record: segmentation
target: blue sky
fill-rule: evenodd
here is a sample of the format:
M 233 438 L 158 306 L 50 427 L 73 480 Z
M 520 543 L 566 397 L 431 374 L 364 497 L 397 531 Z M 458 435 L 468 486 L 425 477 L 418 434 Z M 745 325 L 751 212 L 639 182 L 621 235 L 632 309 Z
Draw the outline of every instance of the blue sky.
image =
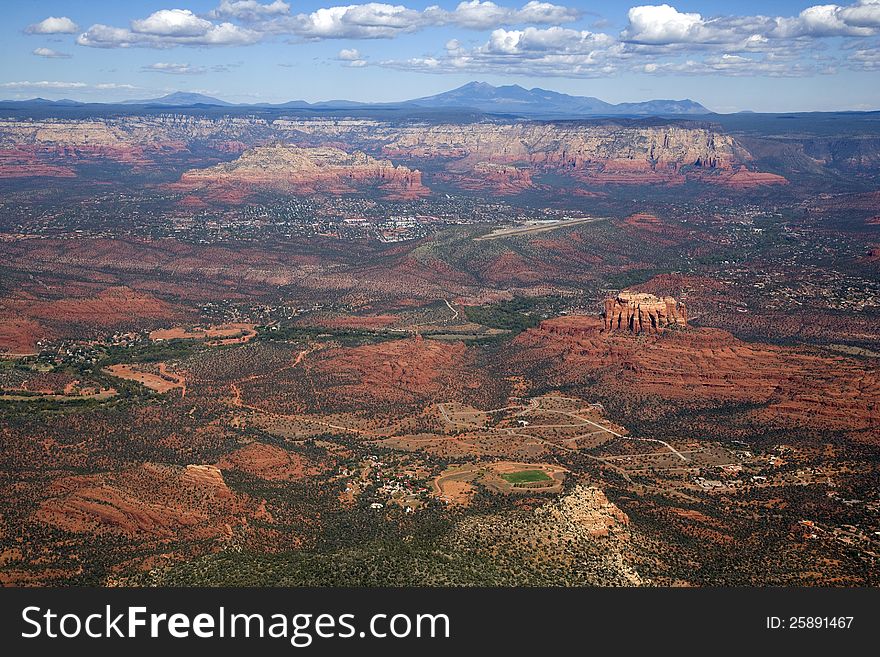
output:
M 361 3 L 278 0 L 35 0 L 5 2 L 1 44 L 0 98 L 68 98 L 103 101 L 156 97 L 173 90 L 196 91 L 239 102 L 345 99 L 368 101 L 392 101 L 434 94 L 473 80 L 545 88 L 617 102 L 664 98 L 692 98 L 717 111 L 763 111 L 880 109 L 880 0 L 852 0 L 841 4 L 815 5 L 809 2 L 729 2 L 690 0 L 659 4 L 552 0 Z

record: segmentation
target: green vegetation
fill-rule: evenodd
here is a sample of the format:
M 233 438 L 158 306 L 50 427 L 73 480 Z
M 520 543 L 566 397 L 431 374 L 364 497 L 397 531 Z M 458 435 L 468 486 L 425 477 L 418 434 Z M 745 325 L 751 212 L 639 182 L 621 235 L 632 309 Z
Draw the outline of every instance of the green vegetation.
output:
M 99 367 L 122 363 L 150 363 L 181 359 L 205 347 L 200 341 L 180 339 L 148 343 L 134 347 L 109 347 L 105 355 L 98 363 Z
M 525 470 L 509 473 L 502 473 L 501 477 L 508 482 L 512 484 L 530 483 L 534 482 L 545 481 L 552 479 L 547 474 L 540 470 Z
M 536 326 L 541 320 L 542 306 L 551 305 L 548 298 L 534 298 L 518 297 L 508 301 L 504 301 L 496 304 L 484 306 L 464 307 L 465 315 L 469 321 L 491 328 L 503 329 L 515 334 Z
M 311 342 L 335 341 L 340 343 L 344 346 L 352 346 L 400 339 L 408 334 L 385 331 L 375 331 L 356 329 L 339 329 L 320 327 L 294 326 L 282 327 L 275 329 L 270 329 L 266 327 L 257 327 L 258 339 L 266 341 Z

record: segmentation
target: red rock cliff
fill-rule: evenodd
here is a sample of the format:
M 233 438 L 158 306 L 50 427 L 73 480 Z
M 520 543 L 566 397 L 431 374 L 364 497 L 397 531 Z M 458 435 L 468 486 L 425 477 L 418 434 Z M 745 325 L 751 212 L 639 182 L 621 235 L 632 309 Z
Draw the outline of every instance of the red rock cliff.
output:
M 643 332 L 660 332 L 671 325 L 687 326 L 687 310 L 685 304 L 677 301 L 672 297 L 658 297 L 651 294 L 623 291 L 617 297 L 605 299 L 604 329 L 629 331 L 637 334 Z

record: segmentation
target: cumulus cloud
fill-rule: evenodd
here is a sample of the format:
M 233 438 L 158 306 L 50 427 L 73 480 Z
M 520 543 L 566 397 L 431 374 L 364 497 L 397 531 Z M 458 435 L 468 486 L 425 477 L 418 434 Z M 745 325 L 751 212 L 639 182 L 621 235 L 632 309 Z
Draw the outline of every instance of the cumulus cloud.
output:
M 840 8 L 813 12 L 807 10 L 790 19 L 750 16 L 705 17 L 697 13 L 680 11 L 668 4 L 632 7 L 628 13 L 628 24 L 618 37 L 559 26 L 493 30 L 485 44 L 467 48 L 457 39 L 448 40 L 444 54 L 380 62 L 382 66 L 439 73 L 462 72 L 485 72 L 563 77 L 599 77 L 626 71 L 651 74 L 751 76 L 800 76 L 832 72 L 839 63 L 832 54 L 816 52 L 815 37 L 833 33 L 832 29 L 818 30 L 816 15 L 841 16 Z M 874 59 L 866 47 L 849 58 L 850 67 L 873 71 Z M 811 28 L 800 28 L 792 35 L 782 29 L 786 20 L 802 20 L 805 16 L 814 21 Z M 880 0 L 862 0 L 855 8 L 880 7 Z M 864 22 L 872 17 L 864 11 L 858 18 Z M 804 56 L 807 49 L 814 51 L 809 59 Z M 862 29 L 850 34 L 864 36 Z
M 621 34 L 621 39 L 629 43 L 652 46 L 715 44 L 734 43 L 761 35 L 775 28 L 774 20 L 761 16 L 736 17 L 729 16 L 706 19 L 699 13 L 681 12 L 672 6 L 664 4 L 632 7 L 627 13 L 628 24 Z
M 189 10 L 172 9 L 156 11 L 146 18 L 131 21 L 130 28 L 124 28 L 95 24 L 77 38 L 77 44 L 85 46 L 103 48 L 124 48 L 140 46 L 158 48 L 166 48 L 180 45 L 203 46 L 226 46 L 247 45 L 259 41 L 262 37 L 261 32 L 226 22 L 217 24 L 195 15 Z
M 469 29 L 486 30 L 505 25 L 552 24 L 568 23 L 582 16 L 579 10 L 536 0 L 531 0 L 519 8 L 501 6 L 491 1 L 469 0 L 462 2 L 452 11 L 431 5 L 422 11 L 402 5 L 378 2 L 322 7 L 311 12 L 292 15 L 277 2 L 267 5 L 250 0 L 235 2 L 224 2 L 209 15 L 216 17 L 234 17 L 267 33 L 296 35 L 310 40 L 327 39 L 371 39 L 390 38 L 435 26 L 454 26 Z
M 852 26 L 861 27 L 880 28 L 880 0 L 860 0 L 855 4 L 841 9 L 840 14 L 842 19 L 848 24 Z
M 755 43 L 762 39 L 791 39 L 811 37 L 852 36 L 870 36 L 880 32 L 880 0 L 860 0 L 853 5 L 843 6 L 832 4 L 810 6 L 793 17 L 741 16 L 728 16 L 705 18 L 699 13 L 681 12 L 669 4 L 632 7 L 628 12 L 628 24 L 621 34 L 621 39 L 634 44 L 658 46 L 678 45 Z
M 365 39 L 376 38 L 392 38 L 400 34 L 415 31 L 421 27 L 422 13 L 399 5 L 392 5 L 381 3 L 368 3 L 360 5 L 339 6 L 319 9 L 309 14 L 299 14 L 288 24 L 292 33 L 312 39 L 345 38 Z
M 56 51 L 50 48 L 40 47 L 33 50 L 33 54 L 41 57 L 53 59 L 65 59 L 72 57 L 69 54 Z
M 284 15 L 289 13 L 290 5 L 282 0 L 275 0 L 270 3 L 261 3 L 255 0 L 222 0 L 219 6 L 208 14 L 213 18 L 231 18 L 244 21 L 256 21 L 268 17 Z
M 582 10 L 540 0 L 506 6 L 499 0 L 463 0 L 449 9 L 434 5 L 423 9 L 384 2 L 324 6 L 309 12 L 294 12 L 290 0 L 220 0 L 216 8 L 202 15 L 186 9 L 161 9 L 124 27 L 94 24 L 76 39 L 80 45 L 104 48 L 244 45 L 283 35 L 309 41 L 332 39 L 389 39 L 434 27 L 484 31 L 482 42 L 466 44 L 460 37 L 449 39 L 443 51 L 408 59 L 379 62 L 381 66 L 436 72 L 468 72 L 579 77 L 594 77 L 622 72 L 733 75 L 805 75 L 827 71 L 836 64 L 860 70 L 876 70 L 870 46 L 859 45 L 880 33 L 880 0 L 850 0 L 850 4 L 811 5 L 791 16 L 740 15 L 707 16 L 693 11 L 680 10 L 671 3 L 636 5 L 628 10 L 625 28 L 613 35 L 585 30 L 571 24 L 584 18 Z M 356 68 L 369 63 L 355 48 L 345 48 L 334 59 Z M 171 74 L 199 73 L 199 67 L 171 64 L 164 70 L 145 68 Z M 836 37 L 849 43 L 848 47 L 825 37 Z
M 632 42 L 650 44 L 665 44 L 683 41 L 692 41 L 703 29 L 703 20 L 701 15 L 697 13 L 681 13 L 672 6 L 664 4 L 657 6 L 639 6 L 628 9 L 628 25 L 622 34 L 623 38 Z
M 833 4 L 808 7 L 795 17 L 778 19 L 775 34 L 781 37 L 794 37 L 813 36 L 817 37 L 840 36 L 870 36 L 877 33 L 880 26 L 880 2 L 876 0 L 861 0 L 854 5 L 843 7 Z
M 50 16 L 42 21 L 28 26 L 24 31 L 29 34 L 72 34 L 77 32 L 79 28 L 74 21 L 67 17 L 54 17 Z
M 146 18 L 132 21 L 131 28 L 132 32 L 159 36 L 190 37 L 204 35 L 215 26 L 209 21 L 198 17 L 190 10 L 172 9 L 164 9 L 155 12 Z
M 368 62 L 366 60 L 357 49 L 341 49 L 338 54 L 337 59 L 342 62 L 345 62 L 346 66 L 356 68 L 367 66 Z
M 449 24 L 471 29 L 484 30 L 504 25 L 535 24 L 557 24 L 573 22 L 579 19 L 582 14 L 580 10 L 533 0 L 518 9 L 500 6 L 490 1 L 470 0 L 458 4 L 454 11 L 447 11 L 435 6 L 425 10 L 424 15 L 427 22 L 433 24 Z
M 205 67 L 193 66 L 187 63 L 180 63 L 159 62 L 141 68 L 146 72 L 151 72 L 175 75 L 195 75 L 204 74 L 207 70 Z
M 456 39 L 446 43 L 446 56 L 416 58 L 403 61 L 385 61 L 381 65 L 393 68 L 413 68 L 426 72 L 493 72 L 510 74 L 547 75 L 562 77 L 596 77 L 613 73 L 624 56 L 622 45 L 609 35 L 554 26 L 549 28 L 528 27 L 522 30 L 495 29 L 485 43 L 475 48 L 465 48 Z

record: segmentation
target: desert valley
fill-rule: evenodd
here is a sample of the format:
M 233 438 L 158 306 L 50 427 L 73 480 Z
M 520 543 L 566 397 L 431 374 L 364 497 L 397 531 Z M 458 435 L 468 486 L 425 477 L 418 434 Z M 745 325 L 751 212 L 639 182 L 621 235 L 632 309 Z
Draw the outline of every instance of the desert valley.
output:
M 201 102 L 175 105 L 0 104 L 0 582 L 9 585 L 582 585 L 649 586 L 762 585 L 878 585 L 880 529 L 880 115 L 873 113 L 681 115 L 537 118 L 488 113 L 464 106 L 332 109 L 224 106 Z

